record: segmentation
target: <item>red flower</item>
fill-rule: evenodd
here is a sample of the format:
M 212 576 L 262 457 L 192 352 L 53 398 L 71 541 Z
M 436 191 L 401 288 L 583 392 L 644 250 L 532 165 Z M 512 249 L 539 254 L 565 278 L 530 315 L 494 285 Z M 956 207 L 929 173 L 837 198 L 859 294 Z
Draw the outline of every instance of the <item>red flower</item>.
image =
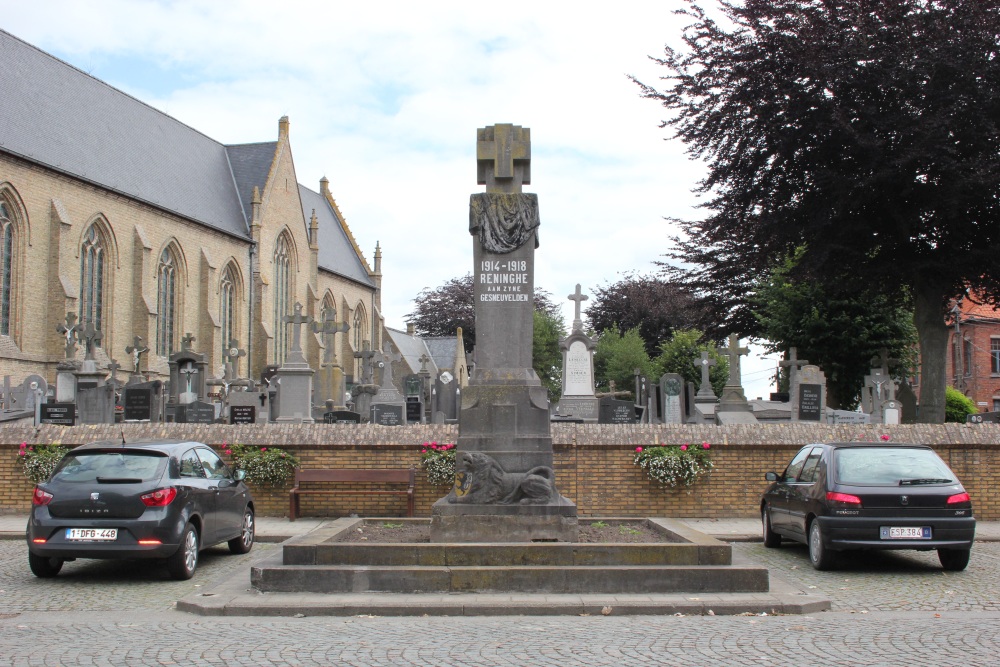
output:
M 262 447 L 260 451 L 262 452 L 266 452 L 267 450 L 267 448 L 266 447 Z
M 427 449 L 426 448 L 422 448 L 421 452 L 422 454 L 426 454 L 427 453 Z
M 890 440 L 890 436 L 888 434 L 884 434 L 881 436 L 881 440 L 884 441 L 888 441 Z
M 437 446 L 437 442 L 435 441 L 430 444 L 435 447 Z
M 224 452 L 225 454 L 230 455 L 232 454 L 232 450 L 231 449 L 228 449 L 224 450 Z
M 640 447 L 636 447 L 635 451 L 638 453 L 642 452 L 643 451 L 643 447 L 639 446 Z
M 702 448 L 706 450 L 710 449 L 710 444 L 707 442 L 703 442 L 702 444 Z
M 681 451 L 685 451 L 688 449 L 688 445 L 686 444 L 684 444 L 680 446 Z

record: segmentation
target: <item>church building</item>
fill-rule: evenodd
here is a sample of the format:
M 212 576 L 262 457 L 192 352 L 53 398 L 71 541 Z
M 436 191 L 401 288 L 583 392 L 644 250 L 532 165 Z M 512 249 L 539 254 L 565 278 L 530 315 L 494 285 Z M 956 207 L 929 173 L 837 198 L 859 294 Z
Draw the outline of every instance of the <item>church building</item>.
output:
M 140 364 L 151 380 L 169 377 L 167 358 L 193 336 L 192 350 L 207 355 L 211 374 L 221 374 L 226 350 L 234 345 L 247 353 L 238 360 L 237 375 L 257 379 L 266 366 L 282 364 L 291 344 L 290 328 L 282 321 L 300 302 L 304 313 L 322 322 L 325 309 L 336 309 L 336 322 L 349 324 L 348 331 L 334 336 L 334 353 L 350 383 L 357 374 L 355 351 L 381 348 L 381 250 L 376 246 L 371 264 L 362 255 L 324 177 L 315 189 L 299 183 L 294 165 L 288 117 L 278 120 L 274 140 L 234 145 L 223 144 L 0 29 L 0 185 L 0 373 L 16 380 L 36 372 L 52 383 L 58 363 L 66 359 L 66 343 L 59 326 L 91 324 L 103 334 L 95 354 L 101 369 L 117 359 L 124 374 L 132 371 L 132 357 L 125 351 L 139 338 L 148 350 Z M 311 367 L 319 370 L 327 337 L 302 327 L 302 349 Z M 74 358 L 83 359 L 82 344 Z

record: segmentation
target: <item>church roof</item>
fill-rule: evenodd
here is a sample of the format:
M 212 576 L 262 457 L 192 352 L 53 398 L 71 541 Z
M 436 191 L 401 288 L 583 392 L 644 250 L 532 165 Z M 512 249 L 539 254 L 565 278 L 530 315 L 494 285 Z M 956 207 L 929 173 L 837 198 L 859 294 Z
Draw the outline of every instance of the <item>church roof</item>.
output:
M 233 235 L 248 238 L 247 218 L 236 190 L 227 147 L 169 116 L 0 29 L 0 122 L 0 150 L 4 151 Z
M 375 286 L 367 269 L 358 255 L 337 212 L 323 195 L 299 184 L 300 199 L 307 227 L 314 209 L 317 217 L 319 246 L 318 263 L 319 268 L 344 277 L 367 286 Z
M 253 188 L 257 187 L 263 194 L 268 175 L 277 149 L 278 141 L 234 145 L 226 146 L 233 177 L 246 219 L 250 223 L 252 216 L 252 208 Z
M 385 331 L 399 352 L 409 369 L 409 373 L 418 373 L 423 365 L 418 359 L 425 354 L 431 357 L 431 361 L 427 366 L 433 377 L 437 375 L 438 368 L 432 355 L 430 354 L 424 339 L 386 326 Z
M 456 336 L 448 337 L 427 337 L 423 339 L 437 367 L 445 369 L 452 369 L 455 364 L 456 350 L 458 341 Z

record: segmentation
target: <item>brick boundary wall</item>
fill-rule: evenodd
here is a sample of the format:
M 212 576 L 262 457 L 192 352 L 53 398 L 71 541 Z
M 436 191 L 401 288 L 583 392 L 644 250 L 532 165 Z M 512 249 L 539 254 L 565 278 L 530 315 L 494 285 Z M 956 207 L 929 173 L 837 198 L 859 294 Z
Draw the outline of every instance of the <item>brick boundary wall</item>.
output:
M 1000 521 L 1000 425 L 962 425 L 838 426 L 796 423 L 769 425 L 709 426 L 590 425 L 552 424 L 557 485 L 562 494 L 576 502 L 581 516 L 756 517 L 760 493 L 766 488 L 765 471 L 781 471 L 797 449 L 805 443 L 862 440 L 876 441 L 885 434 L 894 442 L 929 443 L 955 471 L 972 496 L 977 518 Z M 396 427 L 369 425 L 171 425 L 127 424 L 66 427 L 46 425 L 38 429 L 11 425 L 0 428 L 0 513 L 27 513 L 33 488 L 21 471 L 17 455 L 19 443 L 38 444 L 57 442 L 68 447 L 103 439 L 119 442 L 158 438 L 181 438 L 204 442 L 217 447 L 224 442 L 283 448 L 299 457 L 303 467 L 417 468 L 416 515 L 429 516 L 432 504 L 448 490 L 430 485 L 419 465 L 422 442 L 455 443 L 458 427 L 439 425 Z M 691 487 L 662 488 L 631 462 L 636 446 L 710 442 L 715 470 Z M 340 516 L 354 513 L 364 516 L 404 516 L 406 500 L 399 496 L 358 495 L 303 497 L 303 516 Z M 287 516 L 287 486 L 280 489 L 254 488 L 258 514 L 265 516 Z

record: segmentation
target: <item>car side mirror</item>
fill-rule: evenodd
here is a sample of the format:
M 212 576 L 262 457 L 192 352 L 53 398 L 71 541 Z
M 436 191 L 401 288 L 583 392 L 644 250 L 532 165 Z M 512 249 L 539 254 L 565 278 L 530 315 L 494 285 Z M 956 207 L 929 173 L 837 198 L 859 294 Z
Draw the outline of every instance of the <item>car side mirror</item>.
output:
M 233 479 L 237 481 L 241 481 L 245 479 L 246 475 L 246 471 L 242 469 L 237 469 L 233 475 Z
M 766 481 L 775 482 L 779 480 L 779 475 L 775 472 L 766 472 L 765 477 Z

